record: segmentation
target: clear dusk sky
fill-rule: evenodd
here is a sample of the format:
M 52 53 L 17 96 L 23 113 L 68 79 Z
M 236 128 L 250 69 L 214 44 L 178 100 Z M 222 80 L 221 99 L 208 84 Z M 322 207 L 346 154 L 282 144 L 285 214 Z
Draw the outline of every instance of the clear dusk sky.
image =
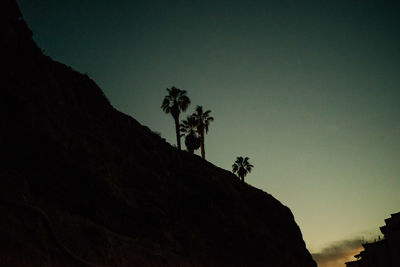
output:
M 378 237 L 378 228 L 391 213 L 400 211 L 400 1 L 299 1 L 295 0 L 263 1 L 219 1 L 175 0 L 165 1 L 73 0 L 65 1 L 43 0 L 18 0 L 24 17 L 34 34 L 34 39 L 47 55 L 74 68 L 95 80 L 115 107 L 159 133 L 173 145 L 176 141 L 172 116 L 163 113 L 160 106 L 167 87 L 175 86 L 188 91 L 192 104 L 182 118 L 192 113 L 197 103 L 210 110 L 215 119 L 205 140 L 206 159 L 214 164 L 230 171 L 236 156 L 248 156 L 255 167 L 252 173 L 245 178 L 247 182 L 271 194 L 291 209 L 301 229 L 308 248 L 321 266 L 344 266 L 343 262 L 359 248 L 360 239 Z

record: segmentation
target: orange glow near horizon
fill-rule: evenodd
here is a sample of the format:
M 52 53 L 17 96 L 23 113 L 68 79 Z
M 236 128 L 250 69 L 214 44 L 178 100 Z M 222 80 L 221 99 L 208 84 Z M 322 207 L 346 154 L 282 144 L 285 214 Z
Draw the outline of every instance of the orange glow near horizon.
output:
M 353 257 L 362 251 L 363 249 L 360 244 L 360 247 L 358 248 L 345 251 L 346 252 L 339 253 L 336 255 L 332 255 L 332 257 L 325 258 L 319 259 L 321 260 L 316 260 L 319 267 L 341 267 L 345 266 L 345 262 L 353 261 L 357 259 Z

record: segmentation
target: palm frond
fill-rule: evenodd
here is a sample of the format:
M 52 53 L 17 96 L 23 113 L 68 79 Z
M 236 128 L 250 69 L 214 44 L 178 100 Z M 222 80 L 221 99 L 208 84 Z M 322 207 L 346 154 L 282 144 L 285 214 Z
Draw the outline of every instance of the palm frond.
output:
M 170 96 L 174 98 L 177 98 L 179 95 L 181 90 L 177 88 L 174 86 L 173 85 L 169 91 Z
M 239 156 L 241 157 L 237 157 L 236 162 L 236 163 L 241 164 L 242 164 L 243 160 L 243 157 Z
M 237 172 L 238 168 L 238 165 L 237 164 L 233 164 L 232 167 L 232 171 L 233 173 Z
M 163 101 L 161 106 L 162 110 L 168 114 L 170 111 L 170 107 L 169 105 L 170 101 L 165 97 Z
M 178 100 L 178 104 L 180 108 L 182 111 L 186 111 L 186 110 L 191 102 L 189 98 L 185 95 L 181 96 Z
M 198 115 L 203 114 L 203 110 L 202 106 L 198 105 L 197 105 L 195 110 L 197 114 L 195 115 Z

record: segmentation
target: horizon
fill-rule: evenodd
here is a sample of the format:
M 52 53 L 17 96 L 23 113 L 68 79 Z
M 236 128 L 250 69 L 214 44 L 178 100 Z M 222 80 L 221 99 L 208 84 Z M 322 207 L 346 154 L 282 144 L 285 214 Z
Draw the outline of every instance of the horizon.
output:
M 196 105 L 202 105 L 215 118 L 205 139 L 206 160 L 229 171 L 237 156 L 248 156 L 255 169 L 246 177 L 246 182 L 269 193 L 291 209 L 301 230 L 308 249 L 314 255 L 319 253 L 327 258 L 319 266 L 345 266 L 332 262 L 344 259 L 351 260 L 350 252 L 360 249 L 356 242 L 377 238 L 386 218 L 399 211 L 400 167 L 400 67 L 399 3 L 368 1 L 363 4 L 352 1 L 345 3 L 321 3 L 314 1 L 304 4 L 287 1 L 245 4 L 239 1 L 231 4 L 176 1 L 154 5 L 150 3 L 115 3 L 111 5 L 106 1 L 86 2 L 70 1 L 61 3 L 18 0 L 23 16 L 33 33 L 33 38 L 46 55 L 90 76 L 101 88 L 113 106 L 157 132 L 171 144 L 176 144 L 175 130 L 172 117 L 160 109 L 167 88 L 174 86 L 186 91 L 192 102 L 186 113 L 181 114 L 180 120 L 192 113 Z M 329 258 L 332 248 L 338 248 L 336 253 Z

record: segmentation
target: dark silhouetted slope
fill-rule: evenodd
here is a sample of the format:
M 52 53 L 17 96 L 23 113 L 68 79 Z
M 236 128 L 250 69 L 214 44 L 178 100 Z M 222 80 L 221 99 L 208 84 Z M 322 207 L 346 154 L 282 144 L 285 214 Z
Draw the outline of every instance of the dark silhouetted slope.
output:
M 11 266 L 207 266 L 316 266 L 305 246 L 299 229 L 290 210 L 267 193 L 242 183 L 232 174 L 188 153 L 178 151 L 158 136 L 132 118 L 114 109 L 92 79 L 46 57 L 32 40 L 32 34 L 22 19 L 15 1 L 3 0 L 0 5 L 1 20 L 0 37 L 1 76 L 0 107 L 0 266 Z

